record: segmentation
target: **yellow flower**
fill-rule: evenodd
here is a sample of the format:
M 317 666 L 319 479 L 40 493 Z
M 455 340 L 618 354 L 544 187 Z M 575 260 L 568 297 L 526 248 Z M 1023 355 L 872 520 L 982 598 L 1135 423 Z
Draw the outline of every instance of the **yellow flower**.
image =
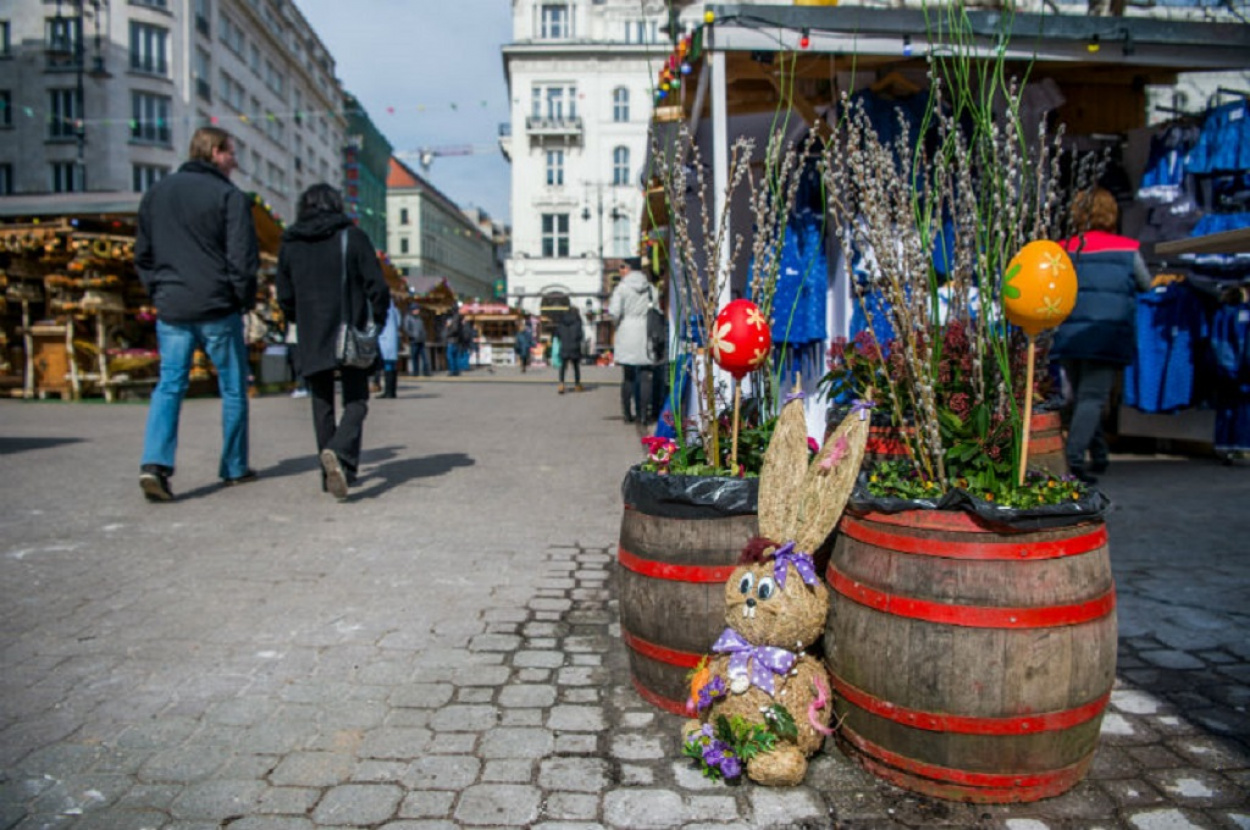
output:
M 985 492 L 985 500 L 990 502 L 994 501 L 993 493 L 989 492 Z
M 765 321 L 759 309 L 756 307 L 748 310 L 746 320 L 748 324 L 756 326 L 758 328 L 762 328 L 766 326 Z
M 732 329 L 732 323 L 727 322 L 713 331 L 712 342 L 712 347 L 716 360 L 719 361 L 721 353 L 733 353 L 735 350 L 735 344 L 722 340 L 729 334 Z
M 1046 319 L 1056 317 L 1061 315 L 1061 298 L 1043 297 L 1043 305 L 1035 310 L 1036 313 Z
M 870 482 L 874 483 L 878 482 L 878 476 L 874 474 L 870 476 Z

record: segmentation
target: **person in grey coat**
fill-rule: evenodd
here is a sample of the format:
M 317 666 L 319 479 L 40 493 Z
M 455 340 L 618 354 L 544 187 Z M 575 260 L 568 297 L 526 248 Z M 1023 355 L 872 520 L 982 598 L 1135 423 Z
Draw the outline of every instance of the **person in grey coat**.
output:
M 657 301 L 656 290 L 640 270 L 641 262 L 639 258 L 624 259 L 618 269 L 622 278 L 610 296 L 608 309 L 616 324 L 614 355 L 616 363 L 622 367 L 621 402 L 623 419 L 627 422 L 650 420 L 650 403 L 654 362 L 650 354 L 647 333 L 647 312 Z
M 409 341 L 409 374 L 413 376 L 423 375 L 429 378 L 430 374 L 429 360 L 425 350 L 427 338 L 426 328 L 420 313 L 420 308 L 414 303 L 410 313 L 404 317 L 403 330 Z

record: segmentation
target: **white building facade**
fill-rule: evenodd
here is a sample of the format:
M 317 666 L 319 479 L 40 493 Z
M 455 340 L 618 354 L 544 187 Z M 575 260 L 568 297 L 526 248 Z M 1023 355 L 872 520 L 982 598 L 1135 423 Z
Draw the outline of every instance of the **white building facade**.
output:
M 671 47 L 663 28 L 669 19 L 665 3 L 658 0 L 513 0 L 513 42 L 503 48 L 503 59 L 509 89 L 511 129 L 504 148 L 511 161 L 512 234 L 510 255 L 506 259 L 508 302 L 538 313 L 543 295 L 566 294 L 578 308 L 598 312 L 606 301 L 605 260 L 638 255 L 642 200 L 641 185 L 655 78 Z
M 0 195 L 90 192 L 141 192 L 185 161 L 190 137 L 199 126 L 214 124 L 236 135 L 239 166 L 233 180 L 240 188 L 258 193 L 284 221 L 292 221 L 299 191 L 318 180 L 342 186 L 344 132 L 343 100 L 332 57 L 291 0 L 63 0 L 6 0 L 0 3 L 0 102 Z
M 496 259 L 496 242 L 488 228 L 456 206 L 449 198 L 404 163 L 392 156 L 387 182 L 387 251 L 393 265 L 406 277 L 426 277 L 445 278 L 450 288 L 461 299 L 487 302 L 493 298 L 495 281 L 501 276 Z

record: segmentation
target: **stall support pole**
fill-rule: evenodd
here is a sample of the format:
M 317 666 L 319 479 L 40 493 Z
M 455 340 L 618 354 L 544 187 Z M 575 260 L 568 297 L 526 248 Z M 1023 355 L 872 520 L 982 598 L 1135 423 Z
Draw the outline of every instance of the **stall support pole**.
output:
M 67 356 L 70 379 L 71 399 L 76 401 L 81 399 L 81 386 L 74 351 L 74 318 L 71 312 L 66 319 L 65 335 Z
M 30 308 L 28 300 L 22 300 L 22 328 L 25 351 L 25 372 L 23 388 L 23 398 L 28 399 L 34 398 L 34 341 L 30 331 Z

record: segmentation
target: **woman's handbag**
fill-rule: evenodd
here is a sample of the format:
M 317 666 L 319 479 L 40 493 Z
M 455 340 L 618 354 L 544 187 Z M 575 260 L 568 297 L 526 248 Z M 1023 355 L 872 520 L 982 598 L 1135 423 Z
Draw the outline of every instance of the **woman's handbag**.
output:
M 350 306 L 347 285 L 347 230 L 343 229 L 341 236 L 342 264 L 341 269 L 342 299 L 342 320 L 338 329 L 336 341 L 336 359 L 341 366 L 365 369 L 372 368 L 379 358 L 379 328 L 371 318 L 365 328 L 361 329 L 352 326 L 348 319 Z

